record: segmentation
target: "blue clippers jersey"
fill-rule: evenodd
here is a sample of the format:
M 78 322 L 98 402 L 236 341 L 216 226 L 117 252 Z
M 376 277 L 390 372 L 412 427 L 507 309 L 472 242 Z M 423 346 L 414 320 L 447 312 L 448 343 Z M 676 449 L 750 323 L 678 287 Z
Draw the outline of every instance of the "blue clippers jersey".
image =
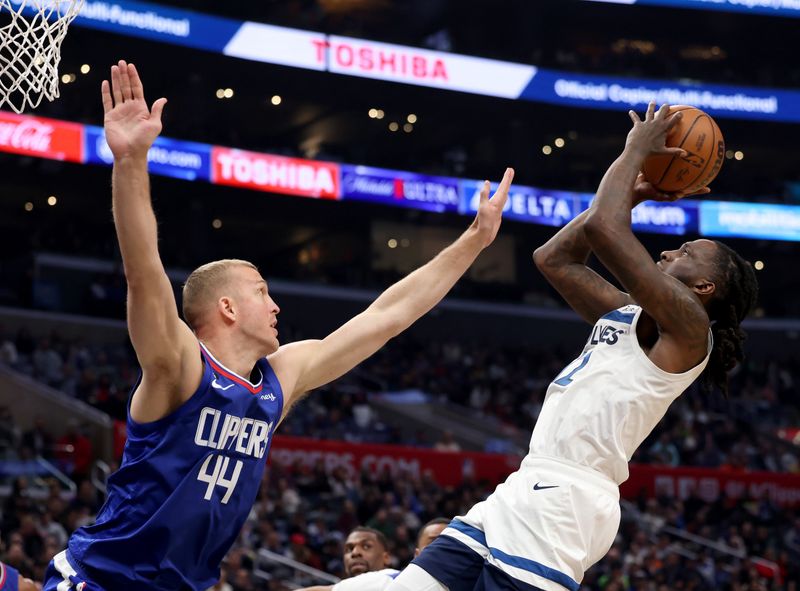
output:
M 68 545 L 70 561 L 84 578 L 107 591 L 139 591 L 146 589 L 169 591 L 204 591 L 218 580 L 220 563 L 238 535 L 257 496 L 273 432 L 279 423 L 283 406 L 283 395 L 278 381 L 266 358 L 259 360 L 253 373 L 262 377 L 254 384 L 226 369 L 202 346 L 204 370 L 200 385 L 191 398 L 172 414 L 153 423 L 139 424 L 128 418 L 128 437 L 120 469 L 109 477 L 107 500 L 93 525 L 81 528 L 72 535 Z
M 18 591 L 19 587 L 19 574 L 17 570 L 1 562 L 0 563 L 0 591 Z

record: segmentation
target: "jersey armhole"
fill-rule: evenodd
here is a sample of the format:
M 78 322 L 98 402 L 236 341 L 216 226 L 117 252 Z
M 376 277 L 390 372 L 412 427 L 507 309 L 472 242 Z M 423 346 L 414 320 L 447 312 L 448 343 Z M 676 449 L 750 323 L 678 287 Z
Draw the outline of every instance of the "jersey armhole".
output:
M 209 364 L 201 350 L 198 342 L 198 352 L 201 357 L 201 361 L 203 365 L 203 372 L 201 381 L 194 393 L 176 409 L 167 415 L 154 421 L 143 423 L 136 422 L 131 416 L 130 411 L 130 407 L 132 399 L 142 380 L 142 374 L 141 370 L 128 398 L 127 407 L 127 428 L 129 434 L 140 435 L 144 436 L 158 431 L 171 424 L 180 417 L 200 405 L 201 401 L 202 395 L 207 389 L 210 383 L 213 378 L 213 374 Z

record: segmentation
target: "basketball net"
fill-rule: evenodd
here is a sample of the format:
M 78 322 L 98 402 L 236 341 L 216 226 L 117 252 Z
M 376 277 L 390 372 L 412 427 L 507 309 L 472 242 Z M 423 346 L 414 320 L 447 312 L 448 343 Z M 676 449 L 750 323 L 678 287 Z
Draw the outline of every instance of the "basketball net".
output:
M 60 60 L 60 48 L 69 25 L 81 9 L 84 0 L 0 0 L 0 109 L 6 105 L 19 114 L 27 107 L 36 108 L 44 97 L 51 101 L 59 96 L 58 68 Z

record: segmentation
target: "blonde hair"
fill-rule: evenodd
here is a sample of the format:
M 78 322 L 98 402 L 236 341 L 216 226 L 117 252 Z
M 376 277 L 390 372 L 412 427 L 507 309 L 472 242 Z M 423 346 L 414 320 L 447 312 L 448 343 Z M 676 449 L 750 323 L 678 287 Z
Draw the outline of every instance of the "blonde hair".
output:
M 257 271 L 259 270 L 255 265 L 247 261 L 238 259 L 223 259 L 204 264 L 193 271 L 186 280 L 182 290 L 183 315 L 187 323 L 192 329 L 196 330 L 206 309 L 215 301 L 221 288 L 225 285 L 231 270 L 236 267 L 249 267 Z

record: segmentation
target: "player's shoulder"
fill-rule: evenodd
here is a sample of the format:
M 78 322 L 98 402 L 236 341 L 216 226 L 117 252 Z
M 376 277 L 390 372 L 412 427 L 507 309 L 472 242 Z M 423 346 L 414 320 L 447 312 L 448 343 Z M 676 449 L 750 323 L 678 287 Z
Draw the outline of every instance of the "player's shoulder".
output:
M 19 591 L 19 574 L 14 568 L 4 563 L 0 562 L 0 591 Z
M 388 568 L 375 571 L 367 572 L 342 581 L 336 584 L 333 588 L 336 591 L 384 591 L 400 572 L 399 570 Z
M 598 322 L 603 321 L 615 321 L 630 324 L 636 316 L 642 309 L 638 304 L 632 303 L 608 311 L 598 319 Z

